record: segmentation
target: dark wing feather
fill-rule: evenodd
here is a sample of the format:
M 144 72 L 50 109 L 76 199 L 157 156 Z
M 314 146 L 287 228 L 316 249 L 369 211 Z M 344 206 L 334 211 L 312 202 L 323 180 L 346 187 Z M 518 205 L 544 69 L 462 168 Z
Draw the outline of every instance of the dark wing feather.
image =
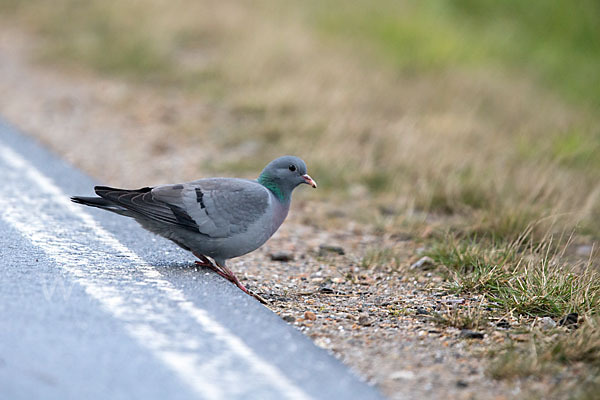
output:
M 198 225 L 194 221 L 181 207 L 158 200 L 154 198 L 151 192 L 153 188 L 147 187 L 135 190 L 130 190 L 120 189 L 102 186 L 95 186 L 95 191 L 99 196 L 140 215 L 150 219 L 184 228 L 194 232 L 199 233 Z

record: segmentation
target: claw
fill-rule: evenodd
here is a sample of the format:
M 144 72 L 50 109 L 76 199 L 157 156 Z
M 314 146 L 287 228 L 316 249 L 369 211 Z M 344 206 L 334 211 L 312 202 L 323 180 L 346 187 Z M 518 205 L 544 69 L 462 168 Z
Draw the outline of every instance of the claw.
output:
M 242 284 L 234 273 L 226 266 L 218 263 L 214 263 L 204 255 L 200 254 L 192 253 L 201 260 L 194 263 L 199 266 L 208 268 L 215 272 L 222 277 L 228 280 L 234 284 L 240 289 L 247 294 L 255 298 L 263 304 L 268 304 L 266 300 L 259 295 L 250 291 Z

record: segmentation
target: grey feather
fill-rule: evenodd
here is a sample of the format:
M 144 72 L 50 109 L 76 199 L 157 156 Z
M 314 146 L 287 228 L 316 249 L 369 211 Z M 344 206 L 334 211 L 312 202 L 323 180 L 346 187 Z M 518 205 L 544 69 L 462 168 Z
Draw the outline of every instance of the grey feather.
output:
M 213 238 L 222 238 L 241 233 L 246 232 L 253 223 L 263 215 L 269 204 L 269 192 L 261 185 L 253 181 L 229 178 L 214 178 L 200 180 L 180 185 L 165 185 L 152 188 L 153 199 L 179 207 L 187 213 L 197 228 L 199 232 Z

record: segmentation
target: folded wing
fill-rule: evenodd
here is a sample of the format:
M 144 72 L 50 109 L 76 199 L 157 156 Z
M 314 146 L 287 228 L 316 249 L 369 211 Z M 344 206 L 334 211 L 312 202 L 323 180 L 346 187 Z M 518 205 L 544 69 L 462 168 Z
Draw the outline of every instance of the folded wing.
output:
M 265 214 L 269 205 L 269 196 L 267 190 L 256 182 L 239 179 L 217 178 L 201 180 L 183 184 L 163 185 L 152 188 L 148 187 L 135 190 L 127 190 L 98 186 L 94 189 L 99 196 L 111 202 L 132 212 L 134 217 L 139 216 L 179 228 L 188 230 L 214 238 L 223 238 L 247 231 L 253 223 Z

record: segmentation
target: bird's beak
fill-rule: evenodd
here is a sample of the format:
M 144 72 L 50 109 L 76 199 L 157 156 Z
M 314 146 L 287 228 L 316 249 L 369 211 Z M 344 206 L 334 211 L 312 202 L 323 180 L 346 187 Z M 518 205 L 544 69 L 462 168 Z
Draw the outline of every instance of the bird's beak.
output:
M 310 185 L 314 188 L 317 188 L 317 183 L 307 174 L 303 175 L 302 174 L 303 180 L 304 178 L 305 183 Z

